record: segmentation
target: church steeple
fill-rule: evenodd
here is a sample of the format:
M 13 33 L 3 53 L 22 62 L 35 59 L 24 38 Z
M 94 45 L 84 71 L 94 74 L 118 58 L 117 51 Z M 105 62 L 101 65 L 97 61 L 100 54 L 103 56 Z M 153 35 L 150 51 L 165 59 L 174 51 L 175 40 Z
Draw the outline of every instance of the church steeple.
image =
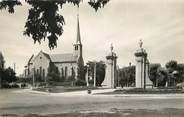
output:
M 76 34 L 77 38 L 76 36 L 76 41 L 74 45 L 74 56 L 79 56 L 77 57 L 81 56 L 82 58 L 82 46 L 81 39 L 80 30 L 79 19 L 79 15 L 77 15 L 77 29 Z
M 76 37 L 77 35 L 76 40 L 76 41 L 74 45 L 74 54 L 73 52 L 74 57 L 78 58 L 77 59 L 77 63 L 78 67 L 77 73 L 78 73 L 76 77 L 78 78 L 82 77 L 83 68 L 84 66 L 84 62 L 82 52 L 83 54 L 82 47 L 81 39 L 80 30 L 79 19 L 79 15 L 77 15 L 77 29 L 76 33 L 77 31 Z
M 76 44 L 81 44 L 81 38 L 80 31 L 79 18 L 79 13 L 77 16 L 77 37 Z

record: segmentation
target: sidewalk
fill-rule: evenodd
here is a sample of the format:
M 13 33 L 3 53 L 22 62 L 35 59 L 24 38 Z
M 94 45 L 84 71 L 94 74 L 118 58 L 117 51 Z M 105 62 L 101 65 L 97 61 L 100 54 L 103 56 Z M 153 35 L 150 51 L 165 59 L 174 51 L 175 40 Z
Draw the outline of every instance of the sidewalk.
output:
M 87 90 L 83 91 L 77 91 L 69 92 L 57 93 L 53 93 L 45 92 L 37 91 L 29 89 L 24 89 L 26 90 L 16 91 L 17 92 L 27 92 L 31 93 L 40 94 L 54 96 L 70 96 L 68 97 L 72 96 L 70 97 L 77 96 L 97 96 L 101 97 L 99 96 L 108 97 L 129 97 L 133 98 L 131 97 L 136 98 L 160 98 L 158 99 L 163 98 L 184 98 L 184 94 L 103 94 L 101 93 L 106 93 L 115 91 L 117 89 L 98 89 L 92 90 L 91 95 L 90 93 L 89 95 Z
M 50 93 L 50 95 L 55 96 L 89 96 L 94 95 L 99 93 L 103 93 L 112 92 L 116 90 L 117 89 L 93 89 L 95 90 L 91 90 L 91 95 L 90 93 L 89 95 L 87 90 L 83 91 L 77 91 L 71 92 L 57 93 Z

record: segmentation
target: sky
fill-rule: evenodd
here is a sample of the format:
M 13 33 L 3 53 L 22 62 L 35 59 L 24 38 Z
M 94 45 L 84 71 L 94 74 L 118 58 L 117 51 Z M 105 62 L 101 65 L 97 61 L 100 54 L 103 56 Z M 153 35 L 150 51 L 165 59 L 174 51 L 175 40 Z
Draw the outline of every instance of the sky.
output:
M 85 62 L 94 60 L 98 61 L 101 60 L 106 61 L 105 57 L 110 51 L 110 45 L 113 44 L 114 50 L 118 57 L 118 65 L 120 68 L 129 65 L 130 62 L 135 65 L 135 58 L 134 53 L 139 47 L 139 40 L 143 39 L 143 48 L 146 49 L 150 63 L 160 63 L 164 66 L 169 60 L 176 60 L 180 63 L 184 63 L 184 51 L 183 47 L 184 41 L 184 0 L 112 0 L 103 8 L 97 12 L 87 4 L 86 0 L 83 0 L 78 11 L 77 7 L 67 3 L 59 12 L 64 16 L 66 23 L 64 26 L 64 31 L 63 35 L 59 37 L 58 43 L 58 47 L 53 50 L 49 49 L 47 41 L 43 41 L 42 44 L 34 44 L 32 39 L 26 36 L 23 36 L 24 27 L 30 6 L 24 3 L 23 6 L 17 6 L 14 14 L 9 14 L 6 10 L 0 11 L 0 50 L 3 54 L 6 62 L 6 67 L 13 67 L 14 62 L 16 65 L 16 70 L 17 74 L 21 74 L 28 60 L 32 54 L 38 54 L 42 50 L 49 54 L 71 53 L 73 50 L 73 44 L 76 40 L 77 19 L 77 15 L 79 12 L 81 38 L 83 46 L 83 57 Z

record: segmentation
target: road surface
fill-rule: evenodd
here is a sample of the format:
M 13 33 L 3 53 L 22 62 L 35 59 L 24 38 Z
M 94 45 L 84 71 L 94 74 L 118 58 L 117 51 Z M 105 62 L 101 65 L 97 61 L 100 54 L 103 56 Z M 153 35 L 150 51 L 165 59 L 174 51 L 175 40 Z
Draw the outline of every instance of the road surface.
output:
M 175 95 L 169 96 L 165 95 L 151 96 L 139 96 L 133 95 L 127 96 L 129 95 L 123 96 L 103 96 L 99 95 L 69 96 L 56 95 L 44 94 L 40 94 L 27 92 L 23 90 L 17 89 L 19 90 L 0 90 L 0 115 L 12 114 L 23 115 L 32 114 L 36 114 L 45 115 L 50 114 L 73 113 L 89 113 L 93 112 L 98 113 L 121 113 L 122 117 L 127 116 L 134 117 L 133 114 L 142 117 L 146 116 L 146 114 L 150 114 L 149 117 L 154 114 L 158 117 L 184 117 L 184 95 Z M 126 115 L 122 115 L 122 113 L 125 114 Z

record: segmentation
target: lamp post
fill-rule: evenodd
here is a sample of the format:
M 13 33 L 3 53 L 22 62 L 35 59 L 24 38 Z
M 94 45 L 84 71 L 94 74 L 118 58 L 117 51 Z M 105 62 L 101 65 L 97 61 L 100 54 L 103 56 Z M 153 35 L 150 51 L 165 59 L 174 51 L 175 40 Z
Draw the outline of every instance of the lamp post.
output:
M 88 72 L 89 68 L 89 65 L 87 63 L 87 69 L 86 78 L 87 88 L 89 85 L 89 80 L 88 75 L 89 77 L 89 70 Z
M 35 85 L 35 68 L 33 68 L 33 88 Z

